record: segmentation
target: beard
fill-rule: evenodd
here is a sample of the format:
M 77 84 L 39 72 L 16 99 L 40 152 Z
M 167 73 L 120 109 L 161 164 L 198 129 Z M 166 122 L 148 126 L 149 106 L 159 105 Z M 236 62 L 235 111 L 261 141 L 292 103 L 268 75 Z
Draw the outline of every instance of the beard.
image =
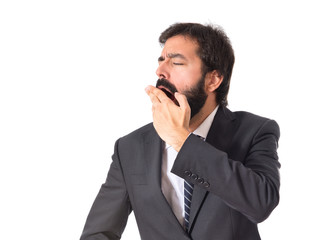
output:
M 201 109 L 205 103 L 207 98 L 207 95 L 205 91 L 205 78 L 206 74 L 203 74 L 201 78 L 196 85 L 189 89 L 182 92 L 186 97 L 189 105 L 191 109 L 191 118 L 197 114 Z M 157 80 L 156 87 L 160 87 L 161 86 L 166 88 L 172 93 L 178 92 L 178 91 L 175 86 L 166 79 L 162 78 Z

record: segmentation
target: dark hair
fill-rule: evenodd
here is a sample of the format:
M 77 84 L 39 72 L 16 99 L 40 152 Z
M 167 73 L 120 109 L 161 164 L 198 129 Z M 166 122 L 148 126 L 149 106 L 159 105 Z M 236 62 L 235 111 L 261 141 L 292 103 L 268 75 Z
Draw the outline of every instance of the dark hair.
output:
M 223 76 L 223 80 L 220 86 L 216 90 L 216 99 L 217 103 L 223 106 L 228 106 L 227 97 L 230 85 L 230 81 L 233 67 L 235 59 L 233 50 L 229 39 L 225 33 L 220 27 L 211 25 L 205 25 L 194 23 L 177 23 L 172 25 L 160 34 L 159 41 L 163 46 L 168 39 L 174 36 L 179 35 L 187 36 L 197 42 L 199 46 L 198 52 L 197 53 L 203 63 L 202 74 L 216 70 Z

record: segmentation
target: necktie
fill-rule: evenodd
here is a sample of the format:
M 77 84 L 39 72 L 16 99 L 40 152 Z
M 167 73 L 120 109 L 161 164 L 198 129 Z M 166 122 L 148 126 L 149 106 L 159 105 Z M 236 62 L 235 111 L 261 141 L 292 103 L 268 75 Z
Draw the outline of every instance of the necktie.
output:
M 193 192 L 193 188 L 194 186 L 190 183 L 188 183 L 185 179 L 184 181 L 184 202 L 185 220 L 185 230 L 188 231 L 189 225 L 189 218 L 192 196 Z

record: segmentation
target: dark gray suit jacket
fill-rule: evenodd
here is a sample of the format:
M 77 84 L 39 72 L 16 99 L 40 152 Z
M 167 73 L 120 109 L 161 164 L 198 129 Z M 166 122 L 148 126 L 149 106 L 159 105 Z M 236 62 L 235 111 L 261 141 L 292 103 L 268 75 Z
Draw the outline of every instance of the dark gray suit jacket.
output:
M 275 121 L 244 112 L 237 112 L 233 113 L 226 108 L 220 106 L 207 137 L 206 142 L 193 135 L 189 136 L 178 154 L 171 172 L 194 184 L 194 190 L 190 214 L 189 234 L 185 232 L 172 211 L 161 190 L 161 175 L 162 141 L 157 134 L 152 124 L 147 125 L 118 140 L 115 145 L 113 159 L 106 182 L 102 186 L 88 216 L 82 235 L 80 240 L 97 240 L 120 239 L 130 213 L 133 209 L 142 240 L 256 240 L 260 238 L 256 224 L 266 219 L 279 202 L 279 171 L 280 165 L 278 161 L 277 150 L 279 135 L 279 127 Z

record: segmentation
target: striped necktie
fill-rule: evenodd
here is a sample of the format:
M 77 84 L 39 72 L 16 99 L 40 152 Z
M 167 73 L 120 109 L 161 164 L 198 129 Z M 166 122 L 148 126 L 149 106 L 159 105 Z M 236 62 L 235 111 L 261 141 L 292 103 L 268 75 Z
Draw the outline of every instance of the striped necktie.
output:
M 189 226 L 189 222 L 190 210 L 192 197 L 193 191 L 193 184 L 189 183 L 185 180 L 184 181 L 184 203 L 185 221 L 185 229 L 187 233 Z

